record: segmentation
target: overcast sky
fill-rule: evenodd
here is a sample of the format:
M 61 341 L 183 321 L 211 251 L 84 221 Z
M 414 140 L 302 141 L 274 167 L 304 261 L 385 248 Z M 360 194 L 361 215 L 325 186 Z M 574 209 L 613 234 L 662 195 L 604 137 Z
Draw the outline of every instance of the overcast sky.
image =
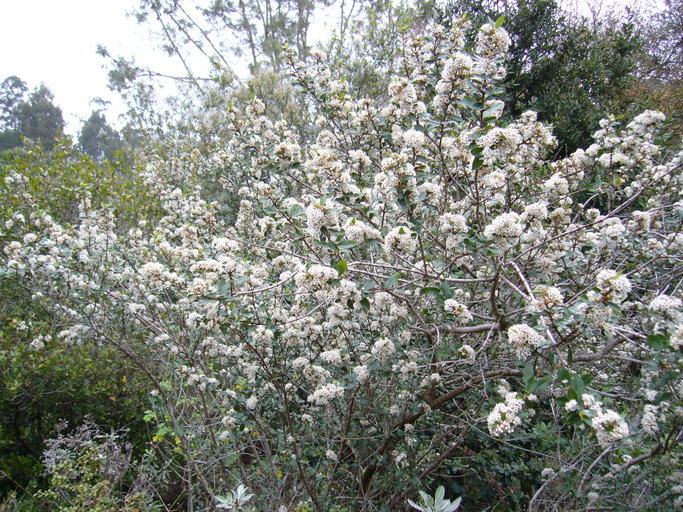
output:
M 93 98 L 100 97 L 113 103 L 107 116 L 111 123 L 124 110 L 116 94 L 107 89 L 107 72 L 104 67 L 106 60 L 95 53 L 98 43 L 106 46 L 112 55 L 135 56 L 139 62 L 173 73 L 180 68 L 158 50 L 143 26 L 125 14 L 133 10 L 138 0 L 0 0 L 0 81 L 13 74 L 26 81 L 31 89 L 43 81 L 55 95 L 55 104 L 62 108 L 67 125 L 67 133 L 75 134 L 95 106 L 89 103 Z M 587 0 L 565 0 L 572 4 Z M 634 0 L 611 0 L 630 3 Z
M 89 103 L 93 98 L 100 97 L 113 102 L 108 118 L 113 118 L 124 109 L 116 94 L 107 89 L 107 71 L 104 67 L 106 60 L 96 53 L 97 44 L 101 44 L 107 47 L 113 55 L 127 55 L 136 54 L 142 61 L 169 64 L 162 52 L 154 51 L 154 45 L 145 32 L 145 28 L 126 15 L 136 5 L 136 0 L 2 0 L 0 10 L 0 80 L 11 75 L 16 75 L 27 83 L 31 89 L 43 81 L 55 95 L 55 104 L 61 107 L 68 125 L 67 130 L 73 134 L 95 106 Z

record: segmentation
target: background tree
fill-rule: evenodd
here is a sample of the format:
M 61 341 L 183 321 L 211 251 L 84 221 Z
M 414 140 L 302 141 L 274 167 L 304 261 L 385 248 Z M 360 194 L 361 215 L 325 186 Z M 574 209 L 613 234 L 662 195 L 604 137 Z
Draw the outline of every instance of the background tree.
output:
M 334 0 L 214 0 L 208 9 L 203 11 L 208 20 L 220 31 L 224 33 L 236 32 L 240 34 L 240 41 L 233 49 L 237 55 L 243 54 L 242 46 L 247 45 L 252 71 L 265 63 L 274 70 L 279 71 L 282 65 L 282 52 L 285 45 L 293 47 L 302 58 L 306 59 L 309 50 L 308 37 L 313 14 L 316 8 L 330 6 Z
M 668 114 L 669 120 L 675 127 L 672 132 L 683 132 L 683 0 L 665 0 L 663 9 L 654 12 L 645 10 L 635 13 L 637 26 L 643 31 L 644 46 L 638 56 L 637 78 L 623 93 L 625 103 L 633 103 L 632 111 L 647 108 L 657 108 Z
M 10 76 L 5 79 L 0 86 L 0 150 L 3 150 L 19 146 L 21 142 L 18 130 L 18 121 L 15 112 L 18 105 L 23 101 L 28 90 L 26 83 L 16 76 Z
M 112 162 L 115 158 L 115 153 L 123 149 L 123 143 L 120 134 L 108 124 L 105 116 L 99 111 L 93 111 L 88 119 L 83 125 L 80 132 L 78 142 L 82 151 L 98 161 L 106 158 Z
M 434 18 L 436 3 L 432 0 L 420 0 L 411 4 L 383 1 L 359 3 L 357 11 L 353 12 L 345 23 L 341 23 L 327 47 L 334 66 L 342 69 L 356 97 L 371 97 L 377 99 L 386 97 L 389 74 L 397 67 L 401 54 L 403 44 L 410 35 L 422 32 L 426 23 Z
M 55 143 L 55 139 L 63 135 L 64 125 L 62 110 L 53 103 L 54 97 L 52 93 L 45 85 L 40 84 L 29 97 L 27 102 L 22 102 L 17 106 L 16 113 L 20 133 L 29 138 L 39 140 L 46 148 L 51 149 Z
M 38 141 L 46 148 L 50 149 L 55 145 L 55 139 L 63 135 L 64 123 L 61 109 L 53 103 L 54 97 L 50 90 L 43 83 L 39 86 L 25 99 L 27 88 L 26 84 L 15 76 L 10 76 L 3 82 L 0 97 L 0 107 L 1 111 L 0 124 L 0 150 L 18 147 L 21 143 L 21 136 Z

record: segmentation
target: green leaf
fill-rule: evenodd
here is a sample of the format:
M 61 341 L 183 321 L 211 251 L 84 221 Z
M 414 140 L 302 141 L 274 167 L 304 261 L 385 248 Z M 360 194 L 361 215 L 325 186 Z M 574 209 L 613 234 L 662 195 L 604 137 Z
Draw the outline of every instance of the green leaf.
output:
M 412 501 L 411 500 L 407 500 L 410 505 L 417 510 L 421 512 L 426 512 L 425 509 L 418 505 Z
M 453 291 L 448 282 L 444 281 L 445 282 L 442 282 L 440 286 L 441 290 L 441 293 L 445 299 L 448 299 L 453 297 Z
M 365 297 L 360 300 L 360 303 L 364 310 L 368 311 L 369 310 L 371 306 L 369 301 L 367 297 Z
M 657 350 L 662 350 L 668 348 L 668 337 L 660 334 L 656 335 L 651 334 L 646 337 L 646 343 L 653 348 Z
M 342 249 L 350 249 L 355 247 L 358 245 L 356 241 L 345 240 L 338 243 L 337 244 L 338 247 Z
M 469 108 L 474 108 L 477 102 L 474 100 L 468 97 L 464 97 L 458 102 L 463 106 Z
M 553 379 L 552 375 L 547 375 L 538 380 L 536 388 L 537 390 L 541 390 L 546 388 L 547 387 L 551 384 Z
M 571 378 L 570 382 L 570 386 L 576 391 L 577 395 L 581 396 L 582 395 L 585 388 L 585 384 L 582 378 L 578 376 L 575 376 Z
M 585 374 L 581 376 L 581 378 L 586 386 L 587 386 L 593 381 L 594 377 L 594 375 L 589 374 Z
M 557 376 L 559 381 L 566 381 L 568 382 L 571 378 L 571 374 L 565 367 L 561 367 L 558 369 Z
M 394 286 L 397 282 L 401 275 L 399 271 L 388 278 L 385 284 L 385 288 L 390 288 Z
M 505 21 L 505 16 L 501 16 L 495 21 L 494 28 L 496 29 L 500 28 L 503 25 Z
M 438 295 L 441 293 L 441 289 L 437 287 L 425 287 L 421 288 L 420 293 L 423 295 L 434 295 L 432 296 Z
M 336 268 L 340 276 L 344 274 L 346 271 L 348 267 L 347 261 L 345 260 L 337 261 Z

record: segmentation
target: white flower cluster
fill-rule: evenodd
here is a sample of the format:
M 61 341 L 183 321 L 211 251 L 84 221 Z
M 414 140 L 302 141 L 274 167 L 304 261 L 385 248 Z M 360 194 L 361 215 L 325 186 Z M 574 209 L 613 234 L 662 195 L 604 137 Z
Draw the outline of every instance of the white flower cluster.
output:
M 549 178 L 543 185 L 544 190 L 548 197 L 552 199 L 558 198 L 568 194 L 569 190 L 569 183 L 567 179 L 556 173 Z
M 664 314 L 670 316 L 674 316 L 677 311 L 681 309 L 683 302 L 679 297 L 673 297 L 663 294 L 661 294 L 654 298 L 650 303 L 648 307 L 651 311 Z
M 356 376 L 358 382 L 361 384 L 365 383 L 369 379 L 370 375 L 369 370 L 366 365 L 359 365 L 353 368 L 353 372 Z
M 473 65 L 472 59 L 464 53 L 458 52 L 454 57 L 447 59 L 442 72 L 442 79 L 453 82 L 462 80 L 470 75 Z
M 354 241 L 360 244 L 372 239 L 379 240 L 381 239 L 381 234 L 379 230 L 355 218 L 349 218 L 343 228 L 347 239 L 351 241 Z
M 549 311 L 561 307 L 564 303 L 564 298 L 561 290 L 553 286 L 540 286 L 535 292 L 535 296 L 532 303 L 532 309 L 539 311 Z
M 333 401 L 344 396 L 344 388 L 335 383 L 329 383 L 317 389 L 312 394 L 308 396 L 307 400 L 317 406 L 327 406 Z
M 679 350 L 683 349 L 683 325 L 678 325 L 680 326 L 675 327 L 669 341 L 670 345 L 675 349 L 673 350 Z
M 648 134 L 653 132 L 656 127 L 665 121 L 666 117 L 663 113 L 651 110 L 646 110 L 634 118 L 627 128 L 639 134 Z
M 281 142 L 275 149 L 275 154 L 283 160 L 284 162 L 289 163 L 297 162 L 301 160 L 301 147 L 296 143 Z
M 30 347 L 32 350 L 39 351 L 45 348 L 45 342 L 49 343 L 52 339 L 52 335 L 39 335 L 30 343 Z
M 373 344 L 371 349 L 371 353 L 380 363 L 384 364 L 396 351 L 394 343 L 386 337 L 382 337 Z
M 442 215 L 440 219 L 440 226 L 443 231 L 450 234 L 457 234 L 466 233 L 468 230 L 466 218 L 463 215 L 450 213 L 447 212 Z
M 461 357 L 466 360 L 470 361 L 474 361 L 476 356 L 476 355 L 475 351 L 473 347 L 467 344 L 466 344 L 461 347 L 460 347 L 458 351 Z
M 399 255 L 403 256 L 410 255 L 415 251 L 417 244 L 416 240 L 412 235 L 412 231 L 408 228 L 401 225 L 390 230 L 385 237 L 383 246 L 385 251 L 388 255 Z
M 516 153 L 522 144 L 523 140 L 522 136 L 516 128 L 512 127 L 503 128 L 499 127 L 495 127 L 478 139 L 477 144 L 484 149 L 482 153 L 485 163 L 492 164 L 497 161 L 504 161 Z
M 318 265 L 312 265 L 312 266 L 297 273 L 295 277 L 295 281 L 299 293 L 304 294 L 325 291 L 329 288 L 329 281 L 338 278 L 338 272 L 334 269 L 328 266 Z
M 434 108 L 442 108 L 450 104 L 456 99 L 462 96 L 460 89 L 464 85 L 465 79 L 471 75 L 474 63 L 468 55 L 458 52 L 455 56 L 447 60 L 442 71 L 441 78 L 436 86 L 436 90 L 437 94 L 433 101 Z
M 447 299 L 444 303 L 444 311 L 455 316 L 461 323 L 466 323 L 470 322 L 473 318 L 472 314 L 467 307 L 467 306 L 454 299 Z
M 338 214 L 335 203 L 328 202 L 325 204 L 313 203 L 307 207 L 306 212 L 307 225 L 309 234 L 314 238 L 319 238 L 323 227 L 330 229 L 336 227 L 339 222 Z
M 617 441 L 629 435 L 629 429 L 627 424 L 615 410 L 608 409 L 598 413 L 592 420 L 592 425 L 596 432 L 599 443 L 603 445 Z
M 165 271 L 165 267 L 161 264 L 157 262 L 148 262 L 141 267 L 139 271 L 142 277 L 147 280 L 152 282 L 159 281 L 162 279 L 163 272 Z
M 505 393 L 505 401 L 497 404 L 487 417 L 488 428 L 492 437 L 499 438 L 508 435 L 514 432 L 515 428 L 521 424 L 521 419 L 518 415 L 522 411 L 524 404 L 524 400 L 520 399 L 517 393 L 511 392 Z
M 631 290 L 631 282 L 624 276 L 611 269 L 603 269 L 596 275 L 596 286 L 600 292 L 600 296 L 591 291 L 589 294 L 589 298 L 596 301 L 617 303 L 625 299 L 628 294 Z
M 539 347 L 543 345 L 545 341 L 545 338 L 530 326 L 526 324 L 517 324 L 508 328 L 507 334 L 508 336 L 508 340 L 514 347 L 519 357 L 523 357 L 529 354 L 531 349 Z
M 520 216 L 515 213 L 503 213 L 497 217 L 488 225 L 484 228 L 484 236 L 488 239 L 503 245 L 512 244 L 520 237 L 523 232 Z
M 341 365 L 343 361 L 341 353 L 338 349 L 333 349 L 331 350 L 325 351 L 320 354 L 320 358 L 324 361 L 330 364 L 335 365 Z
M 505 54 L 511 44 L 511 40 L 506 30 L 502 28 L 496 28 L 492 23 L 487 23 L 480 28 L 476 38 L 476 51 L 478 55 L 491 59 L 502 58 Z
M 414 129 L 410 129 L 403 133 L 401 138 L 403 147 L 415 150 L 419 150 L 425 146 L 427 142 L 427 140 L 423 132 Z
M 390 83 L 388 89 L 392 101 L 399 103 L 413 103 L 418 100 L 415 88 L 412 84 L 404 80 L 397 80 Z
M 548 218 L 548 204 L 544 201 L 540 201 L 536 203 L 532 203 L 524 207 L 524 211 L 520 217 L 523 221 L 530 225 L 540 225 L 540 223 Z
M 645 432 L 651 435 L 655 435 L 659 432 L 658 415 L 658 408 L 656 405 L 646 404 L 643 409 L 643 415 L 641 421 L 641 426 Z

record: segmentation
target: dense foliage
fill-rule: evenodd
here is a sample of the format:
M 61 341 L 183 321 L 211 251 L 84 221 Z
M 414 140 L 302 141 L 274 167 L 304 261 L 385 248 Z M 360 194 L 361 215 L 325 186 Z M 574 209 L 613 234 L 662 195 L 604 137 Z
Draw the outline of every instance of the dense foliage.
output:
M 30 289 L 2 274 L 0 278 L 0 444 L 0 489 L 34 487 L 42 477 L 43 469 L 40 463 L 46 440 L 54 436 L 56 425 L 78 426 L 88 418 L 94 419 L 105 429 L 131 428 L 130 437 L 139 452 L 149 437 L 139 412 L 145 405 L 148 384 L 139 377 L 139 372 L 112 347 L 85 345 L 69 347 L 53 341 L 61 325 L 50 310 L 32 299 Z M 13 224 L 16 213 L 37 209 L 66 224 L 77 222 L 79 196 L 89 193 L 97 206 L 117 209 L 121 227 L 153 215 L 155 202 L 144 190 L 137 179 L 108 164 L 98 164 L 78 153 L 65 140 L 47 152 L 37 143 L 3 154 L 0 163 L 0 178 L 5 181 L 9 173 L 19 173 L 24 179 L 24 194 L 9 194 L 13 187 L 10 179 L 3 184 L 0 218 L 5 229 Z M 50 349 L 36 351 L 35 339 Z
M 328 68 L 322 52 L 312 52 L 309 66 L 287 52 L 283 57 L 315 123 L 304 139 L 284 121 L 267 117 L 263 102 L 255 98 L 243 109 L 227 105 L 220 122 L 225 135 L 208 158 L 198 152 L 151 160 L 137 180 L 113 180 L 116 185 L 147 188 L 137 207 L 88 185 L 72 184 L 78 207 L 59 212 L 31 178 L 37 166 L 9 165 L 1 187 L 8 206 L 3 213 L 1 280 L 9 290 L 25 290 L 42 322 L 15 314 L 23 334 L 9 336 L 11 351 L 32 351 L 38 359 L 59 351 L 91 353 L 94 367 L 112 351 L 119 353 L 120 367 L 148 386 L 146 421 L 153 435 L 145 454 L 135 454 L 119 435 L 104 435 L 91 425 L 52 440 L 42 459 L 50 485 L 35 497 L 38 508 L 117 510 L 162 508 L 323 511 L 408 510 L 420 490 L 444 487 L 419 505 L 431 510 L 436 502 L 466 510 L 666 510 L 683 505 L 681 462 L 683 316 L 680 284 L 682 156 L 659 131 L 666 116 L 648 110 L 627 123 L 613 117 L 602 120 L 590 146 L 561 159 L 552 158 L 558 141 L 532 110 L 505 121 L 505 59 L 512 40 L 499 22 L 478 27 L 472 48 L 466 47 L 467 21 L 436 27 L 407 41 L 383 102 L 352 97 L 347 82 Z M 239 197 L 236 205 L 217 203 L 212 197 Z

